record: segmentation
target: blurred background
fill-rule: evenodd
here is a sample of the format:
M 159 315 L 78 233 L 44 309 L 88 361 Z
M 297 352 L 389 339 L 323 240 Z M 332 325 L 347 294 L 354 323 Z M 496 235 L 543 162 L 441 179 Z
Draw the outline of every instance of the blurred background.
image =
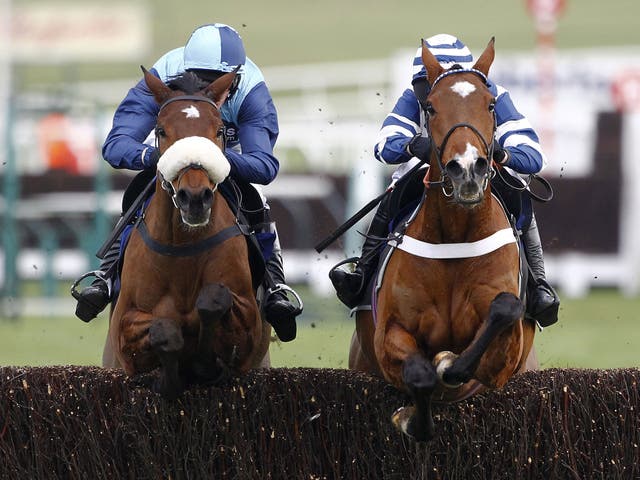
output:
M 402 91 L 410 85 L 412 58 L 421 38 L 444 32 L 459 36 L 477 57 L 492 36 L 496 36 L 496 58 L 490 76 L 510 91 L 514 101 L 538 131 L 550 163 L 544 174 L 556 190 L 553 202 L 535 205 L 547 260 L 548 276 L 563 298 L 559 323 L 537 334 L 536 344 L 542 367 L 614 368 L 640 365 L 640 249 L 636 248 L 640 226 L 639 152 L 633 140 L 640 137 L 640 4 L 635 0 L 507 0 L 442 2 L 408 0 L 398 4 L 374 0 L 296 0 L 215 2 L 196 0 L 175 3 L 167 0 L 94 2 L 87 0 L 36 1 L 0 0 L 0 237 L 0 365 L 99 364 L 109 318 L 104 313 L 88 325 L 75 318 L 69 288 L 76 277 L 99 264 L 94 254 L 114 225 L 130 173 L 113 170 L 99 154 L 116 106 L 140 77 L 140 64 L 150 68 L 163 53 L 185 43 L 194 27 L 220 21 L 234 26 L 243 37 L 248 56 L 261 67 L 279 113 L 281 134 L 275 151 L 282 165 L 278 179 L 265 189 L 280 230 L 288 279 L 301 292 L 306 305 L 296 342 L 272 345 L 272 359 L 276 366 L 345 367 L 353 321 L 334 295 L 326 274 L 335 262 L 358 253 L 367 218 L 320 255 L 313 246 L 385 187 L 392 171 L 375 161 L 371 151 L 380 125 Z

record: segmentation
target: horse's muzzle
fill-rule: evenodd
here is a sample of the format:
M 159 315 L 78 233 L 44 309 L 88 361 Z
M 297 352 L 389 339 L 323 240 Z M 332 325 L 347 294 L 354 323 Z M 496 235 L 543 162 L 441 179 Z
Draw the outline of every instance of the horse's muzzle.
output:
M 445 166 L 445 175 L 450 179 L 453 189 L 453 197 L 455 202 L 463 205 L 472 206 L 481 202 L 484 198 L 484 191 L 487 186 L 487 181 L 489 174 L 489 163 L 485 157 L 478 157 L 471 163 L 465 164 L 455 159 L 448 162 Z
M 196 191 L 184 188 L 176 191 L 176 204 L 180 211 L 183 222 L 190 227 L 200 227 L 208 224 L 211 213 L 211 207 L 213 202 L 214 194 L 212 188 L 203 188 Z

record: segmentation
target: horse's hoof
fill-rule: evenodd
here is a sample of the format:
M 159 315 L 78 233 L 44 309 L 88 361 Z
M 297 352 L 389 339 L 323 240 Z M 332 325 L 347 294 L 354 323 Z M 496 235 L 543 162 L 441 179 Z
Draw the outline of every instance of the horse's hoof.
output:
M 435 355 L 433 360 L 433 364 L 436 368 L 436 372 L 440 381 L 445 387 L 450 388 L 456 388 L 462 385 L 464 382 L 450 382 L 445 381 L 445 375 L 448 369 L 452 367 L 455 361 L 459 356 L 450 351 L 442 351 Z
M 391 420 L 394 426 L 402 433 L 406 435 L 411 436 L 407 431 L 410 419 L 414 415 L 415 411 L 415 407 L 411 406 L 406 407 L 401 407 L 396 410 L 392 415 Z
M 415 422 L 412 422 L 417 409 L 413 406 L 407 406 L 405 407 L 400 407 L 392 414 L 391 421 L 398 431 L 405 435 L 412 440 L 418 442 L 425 442 L 431 439 L 428 429 L 422 428 L 416 428 Z

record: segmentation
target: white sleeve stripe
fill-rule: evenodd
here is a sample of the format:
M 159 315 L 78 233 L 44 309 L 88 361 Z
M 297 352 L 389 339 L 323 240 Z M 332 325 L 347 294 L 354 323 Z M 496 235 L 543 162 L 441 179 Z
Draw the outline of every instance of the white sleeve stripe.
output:
M 401 126 L 395 125 L 388 125 L 381 128 L 378 135 L 378 138 L 385 138 L 389 137 L 393 135 L 400 135 L 404 136 L 408 138 L 412 138 L 417 133 Z
M 540 156 L 542 164 L 540 171 L 545 168 L 548 162 L 546 157 L 541 148 L 540 144 L 525 135 L 512 135 L 507 138 L 505 142 L 504 147 L 515 147 L 519 145 L 526 145 L 530 147 L 536 151 Z
M 387 115 L 387 119 L 390 117 L 395 119 L 413 128 L 414 130 L 414 134 L 416 134 L 420 129 L 419 125 L 409 119 L 408 118 L 392 112 Z
M 519 145 L 527 145 L 533 148 L 542 155 L 542 151 L 539 143 L 535 141 L 526 135 L 515 134 L 507 137 L 504 144 L 504 147 L 515 147 Z
M 508 121 L 498 126 L 496 130 L 496 137 L 499 139 L 503 137 L 506 133 L 522 130 L 533 130 L 532 126 L 526 118 L 521 118 L 523 119 Z
M 374 147 L 374 151 L 375 155 L 378 160 L 383 162 L 386 163 L 383 157 L 382 156 L 382 152 L 386 146 L 386 142 L 387 138 L 385 136 L 384 138 L 380 138 L 378 142 L 376 143 Z

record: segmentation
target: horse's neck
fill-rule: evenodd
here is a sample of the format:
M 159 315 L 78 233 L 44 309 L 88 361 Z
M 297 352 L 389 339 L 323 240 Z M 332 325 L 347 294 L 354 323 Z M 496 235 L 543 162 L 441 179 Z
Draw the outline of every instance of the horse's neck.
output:
M 477 241 L 495 232 L 499 227 L 496 221 L 495 211 L 496 205 L 489 190 L 485 194 L 484 198 L 481 203 L 473 208 L 467 208 L 457 204 L 450 198 L 444 196 L 441 190 L 433 189 L 428 192 L 415 219 L 412 223 L 407 233 L 421 240 L 432 243 L 460 243 Z

